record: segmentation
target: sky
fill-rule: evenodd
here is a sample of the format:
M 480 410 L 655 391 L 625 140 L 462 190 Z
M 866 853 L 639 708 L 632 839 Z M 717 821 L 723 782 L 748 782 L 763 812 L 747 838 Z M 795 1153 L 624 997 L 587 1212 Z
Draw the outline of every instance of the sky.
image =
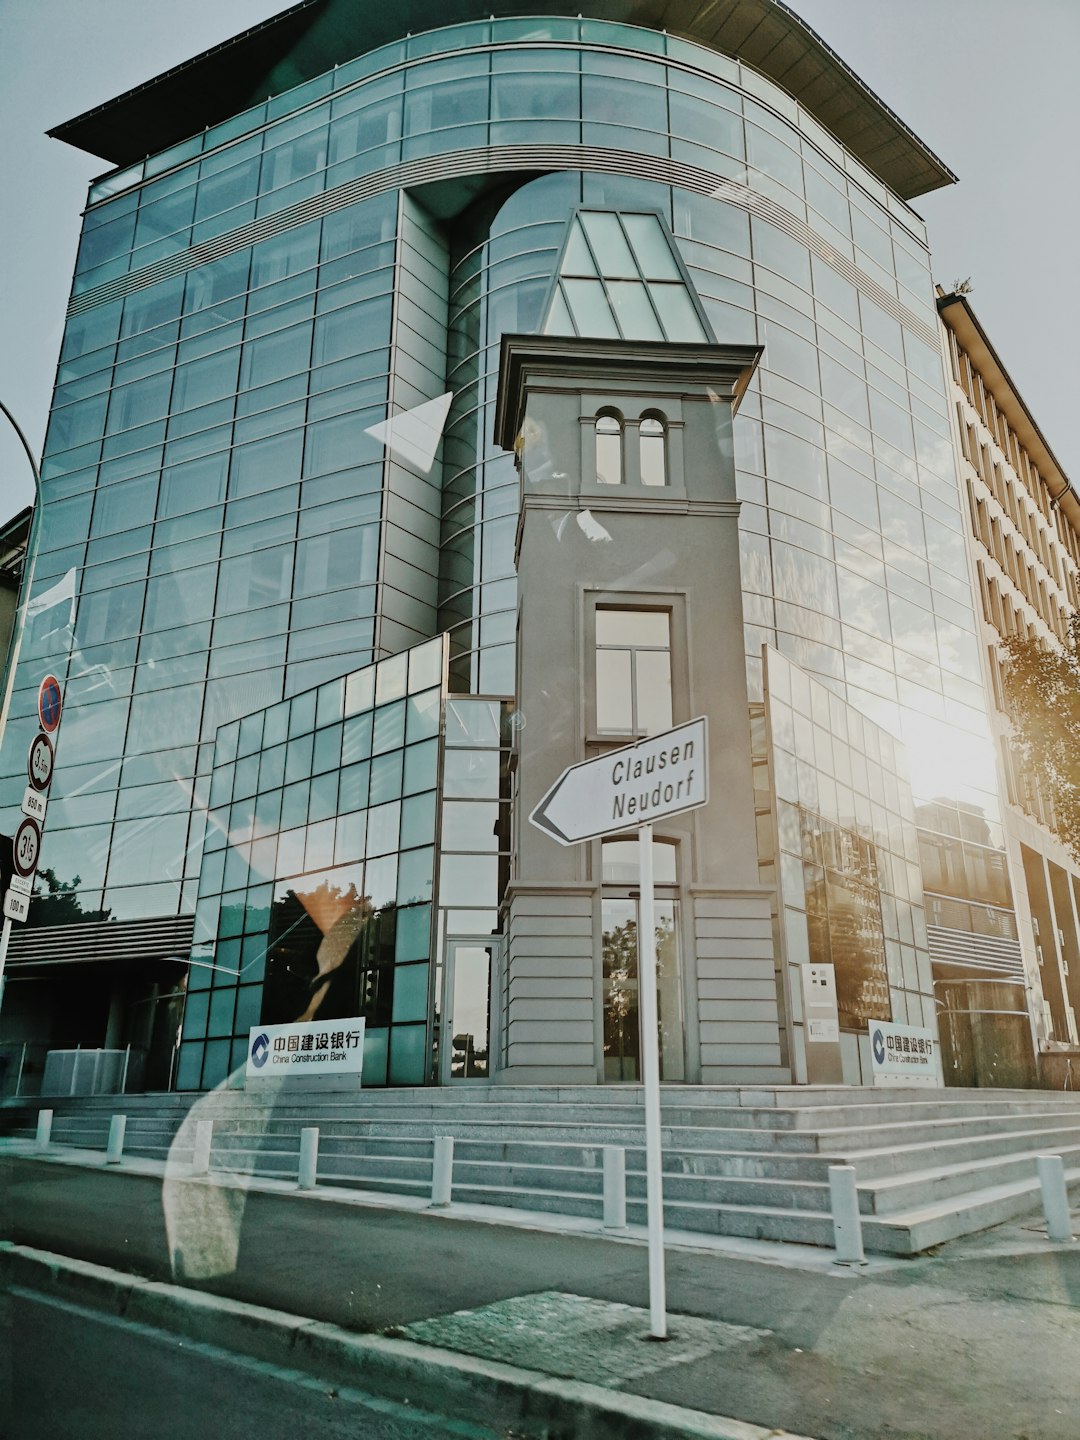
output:
M 1080 206 L 1076 156 L 1080 151 L 1080 108 L 1074 70 L 1080 47 L 1080 4 L 1071 0 L 867 0 L 788 0 L 792 7 L 958 176 L 961 183 L 912 202 L 929 226 L 936 281 L 947 287 L 970 276 L 973 308 L 1059 462 L 1080 490 L 1080 427 L 1072 422 L 1080 389 L 1077 330 L 1080 319 L 1080 267 L 1074 261 Z M 0 0 L 0 194 L 0 399 L 19 422 L 37 458 L 43 442 L 87 184 L 111 166 L 44 135 L 51 128 L 288 7 L 279 0 Z M 30 467 L 12 430 L 0 416 L 0 522 L 34 498 Z

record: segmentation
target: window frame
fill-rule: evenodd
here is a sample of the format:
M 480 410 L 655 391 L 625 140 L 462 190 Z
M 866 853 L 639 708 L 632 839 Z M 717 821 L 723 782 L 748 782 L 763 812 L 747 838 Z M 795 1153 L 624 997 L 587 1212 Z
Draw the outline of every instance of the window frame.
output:
M 675 726 L 691 718 L 685 592 L 665 590 L 624 592 L 597 589 L 584 592 L 582 629 L 584 650 L 582 674 L 587 678 L 582 690 L 585 740 L 590 753 L 597 753 L 645 738 L 644 734 L 633 731 L 600 730 L 597 717 L 597 610 L 611 610 L 664 612 L 668 615 L 672 713 L 670 725 Z M 642 650 L 652 650 L 656 647 L 642 646 Z

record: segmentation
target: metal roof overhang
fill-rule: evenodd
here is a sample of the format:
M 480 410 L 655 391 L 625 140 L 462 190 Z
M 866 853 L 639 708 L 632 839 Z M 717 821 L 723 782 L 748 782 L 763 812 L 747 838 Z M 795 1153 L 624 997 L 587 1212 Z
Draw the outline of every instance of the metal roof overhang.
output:
M 1080 498 L 1059 463 L 966 298 L 957 292 L 939 297 L 937 304 L 942 319 L 955 334 L 960 345 L 966 350 L 994 397 L 995 402 L 1046 482 L 1053 502 L 1061 507 L 1072 528 L 1080 535 Z
M 369 0 L 303 0 L 275 17 L 48 132 L 52 136 L 121 166 L 136 162 L 355 57 L 406 36 L 467 21 L 537 15 L 589 17 L 668 31 L 742 60 L 782 86 L 874 174 L 906 200 L 954 182 L 957 178 L 782 0 L 498 0 L 402 0 L 397 4 L 374 4 Z

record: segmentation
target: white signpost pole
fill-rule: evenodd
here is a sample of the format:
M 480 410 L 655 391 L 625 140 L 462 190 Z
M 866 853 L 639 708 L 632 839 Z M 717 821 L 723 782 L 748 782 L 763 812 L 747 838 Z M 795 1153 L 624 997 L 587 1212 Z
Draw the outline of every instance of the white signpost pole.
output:
M 640 857 L 640 887 L 638 941 L 638 995 L 641 1068 L 645 1107 L 650 1323 L 652 1339 L 667 1339 L 663 1206 L 655 913 L 652 838 L 654 821 L 693 810 L 708 803 L 708 718 L 700 717 L 668 731 L 566 768 L 529 816 L 529 821 L 563 846 L 637 829 Z
M 646 1139 L 647 1210 L 650 1306 L 650 1333 L 653 1339 L 667 1339 L 666 1294 L 663 1216 L 661 1128 L 658 1031 L 652 824 L 639 827 L 640 885 L 638 947 L 639 1008 Z

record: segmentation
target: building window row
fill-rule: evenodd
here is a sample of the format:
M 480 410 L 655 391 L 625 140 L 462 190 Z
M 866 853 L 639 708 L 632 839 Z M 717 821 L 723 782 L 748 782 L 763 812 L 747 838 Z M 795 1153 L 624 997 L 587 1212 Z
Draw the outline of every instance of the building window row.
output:
M 1076 546 L 1076 536 L 1055 507 L 1056 529 L 1041 525 L 1037 520 L 1030 494 L 1025 492 L 1018 477 L 993 459 L 989 446 L 981 443 L 974 425 L 965 422 L 961 408 L 960 434 L 962 451 L 1006 516 L 1058 586 L 1069 593 L 1071 602 L 1076 604 L 1075 560 L 1072 553 Z
M 991 511 L 987 501 L 978 495 L 969 481 L 968 492 L 972 533 L 988 555 L 994 559 L 1002 572 L 1007 575 L 1048 628 L 1064 641 L 1069 610 L 1075 607 L 1076 588 L 1074 582 L 1065 588 L 1069 599 L 1064 603 L 1057 592 L 1053 574 L 1039 564 L 1038 558 L 1030 559 L 1016 542 L 1017 537 L 1006 528 L 1001 517 Z
M 1011 469 L 1012 475 L 996 460 L 992 448 L 981 440 L 978 428 L 961 407 L 960 428 L 962 451 L 976 468 L 997 500 L 1061 586 L 1069 588 L 1071 604 L 1077 604 L 1075 577 L 1067 564 L 1063 579 L 1060 559 L 1051 543 L 1052 560 L 1046 556 L 1046 538 L 1025 500 L 1038 510 L 1075 567 L 1080 564 L 1080 539 L 1055 502 L 1049 485 L 1007 421 L 969 355 L 958 345 L 955 335 L 949 335 L 953 377 Z
M 1047 635 L 1032 622 L 1033 617 L 1028 609 L 1000 585 L 999 577 L 982 559 L 977 564 L 982 611 L 985 621 L 1002 637 L 1040 638 L 1045 641 Z M 1057 601 L 1055 597 L 1049 596 L 1045 610 L 1029 601 L 1039 618 L 1058 640 L 1065 642 L 1069 614 Z

